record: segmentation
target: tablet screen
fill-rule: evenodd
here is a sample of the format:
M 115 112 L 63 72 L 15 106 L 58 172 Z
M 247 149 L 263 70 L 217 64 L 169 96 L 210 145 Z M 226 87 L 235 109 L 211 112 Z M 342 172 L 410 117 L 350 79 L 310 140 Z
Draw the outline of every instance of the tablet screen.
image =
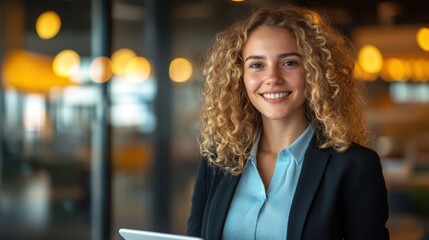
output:
M 201 238 L 180 235 L 163 233 L 148 231 L 129 229 L 128 229 L 123 228 L 119 230 L 120 235 L 126 240 L 204 240 Z

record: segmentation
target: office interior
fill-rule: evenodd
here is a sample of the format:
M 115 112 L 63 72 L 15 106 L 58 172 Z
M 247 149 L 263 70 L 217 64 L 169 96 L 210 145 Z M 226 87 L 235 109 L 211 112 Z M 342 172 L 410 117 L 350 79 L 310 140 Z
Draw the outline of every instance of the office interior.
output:
M 185 234 L 194 178 L 200 159 L 197 139 L 199 135 L 198 111 L 201 103 L 200 92 L 202 81 L 202 56 L 219 30 L 260 6 L 288 3 L 315 8 L 329 17 L 337 28 L 353 41 L 356 49 L 356 79 L 364 82 L 366 107 L 364 113 L 373 136 L 372 148 L 380 155 L 387 186 L 390 216 L 387 225 L 393 240 L 429 240 L 429 2 L 425 0 L 358 0 L 343 1 L 337 0 L 298 0 L 290 1 L 268 0 L 11 0 L 0 0 L 0 183 L 0 239 L 30 239 L 37 240 L 63 239 L 120 240 L 119 228 L 128 228 Z

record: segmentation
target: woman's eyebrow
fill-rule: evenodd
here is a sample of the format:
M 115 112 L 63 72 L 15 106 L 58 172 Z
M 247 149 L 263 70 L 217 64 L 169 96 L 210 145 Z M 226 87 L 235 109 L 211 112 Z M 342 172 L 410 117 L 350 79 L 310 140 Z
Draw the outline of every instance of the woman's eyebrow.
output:
M 266 58 L 265 57 L 258 55 L 250 55 L 252 56 L 248 56 L 245 60 L 244 62 L 248 61 L 249 60 L 258 60 Z
M 278 56 L 282 58 L 286 57 L 293 56 L 301 57 L 301 55 L 299 53 L 295 52 L 285 52 L 287 53 L 283 53 Z M 245 62 L 252 59 L 252 60 L 256 60 L 265 59 L 265 57 L 260 55 L 251 55 L 247 57 L 244 61 Z
M 285 57 L 294 56 L 301 57 L 301 55 L 299 53 L 295 52 L 287 52 L 289 53 L 285 53 L 278 55 L 281 57 Z

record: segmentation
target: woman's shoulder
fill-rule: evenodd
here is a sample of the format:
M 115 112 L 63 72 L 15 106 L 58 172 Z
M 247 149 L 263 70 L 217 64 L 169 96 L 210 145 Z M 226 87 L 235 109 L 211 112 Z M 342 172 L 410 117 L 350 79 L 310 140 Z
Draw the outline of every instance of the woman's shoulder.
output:
M 220 177 L 224 178 L 229 176 L 229 174 L 224 170 L 220 167 L 213 163 L 206 157 L 203 156 L 201 159 L 200 166 L 200 171 L 202 171 L 203 170 L 207 176 L 214 177 Z
M 365 155 L 376 156 L 378 157 L 378 153 L 373 149 L 367 146 L 362 145 L 355 142 L 352 142 L 348 148 L 346 150 L 342 151 L 338 151 L 332 147 L 330 147 L 321 150 L 327 152 L 332 155 L 345 156 L 361 156 Z
M 377 152 L 371 148 L 366 146 L 361 145 L 353 142 L 345 151 L 339 152 L 332 148 L 326 150 L 330 152 L 330 154 L 333 161 L 340 165 L 352 167 L 352 166 L 356 167 L 361 166 L 371 166 L 380 165 L 380 158 Z
M 327 151 L 329 156 L 327 156 L 328 160 L 327 166 L 325 171 L 327 171 L 329 176 L 336 176 L 340 177 L 342 182 L 346 183 L 348 181 L 352 181 L 348 183 L 350 184 L 354 183 L 364 176 L 377 177 L 382 176 L 382 167 L 380 158 L 376 151 L 375 151 L 369 147 L 365 146 L 356 143 L 352 143 L 348 149 L 342 152 L 339 152 L 332 148 L 329 148 L 321 151 Z
M 365 171 L 371 169 L 380 169 L 381 165 L 380 157 L 379 157 L 378 153 L 371 148 L 366 146 L 361 145 L 357 143 L 352 143 L 349 148 L 343 152 L 336 152 L 336 151 L 332 153 L 332 160 L 337 163 L 336 165 L 342 166 L 341 168 L 349 169 L 353 169 L 361 171 Z
M 352 142 L 352 143 L 349 147 L 345 152 L 345 153 L 350 154 L 361 155 L 375 157 L 379 158 L 378 153 L 373 149 L 367 146 L 364 146 L 354 142 Z

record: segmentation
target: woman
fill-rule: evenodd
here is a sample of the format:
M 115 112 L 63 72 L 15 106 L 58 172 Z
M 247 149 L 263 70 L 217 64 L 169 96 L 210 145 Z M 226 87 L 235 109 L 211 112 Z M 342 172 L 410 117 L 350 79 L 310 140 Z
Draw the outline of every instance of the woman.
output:
M 362 102 L 358 83 L 353 76 L 354 62 L 349 42 L 316 13 L 308 9 L 290 6 L 260 9 L 249 17 L 234 24 L 219 34 L 213 46 L 208 53 L 205 69 L 204 101 L 201 113 L 202 129 L 200 148 L 203 158 L 197 175 L 187 233 L 207 239 L 286 239 L 333 240 L 337 239 L 376 240 L 389 239 L 389 233 L 385 226 L 388 216 L 387 194 L 379 157 L 374 151 L 366 147 L 367 137 L 361 113 Z

